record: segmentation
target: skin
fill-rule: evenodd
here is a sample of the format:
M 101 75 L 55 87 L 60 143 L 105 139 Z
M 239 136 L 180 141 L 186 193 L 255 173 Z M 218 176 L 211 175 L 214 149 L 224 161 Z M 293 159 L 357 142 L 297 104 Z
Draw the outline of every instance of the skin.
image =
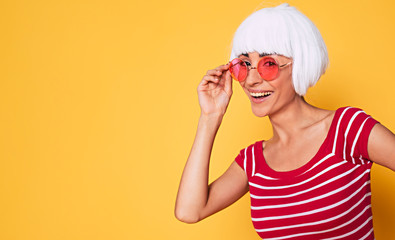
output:
M 221 123 L 232 95 L 232 81 L 228 65 L 222 65 L 208 71 L 198 86 L 198 95 L 201 113 L 195 139 L 182 176 L 176 201 L 175 212 L 176 219 L 188 223 L 195 223 L 229 206 L 248 192 L 248 179 L 242 168 L 233 161 L 225 173 L 209 185 L 208 183 L 210 156 L 216 134 Z M 270 167 L 277 171 L 291 171 L 306 164 L 318 151 L 327 134 L 335 112 L 317 108 L 305 102 L 303 98 L 296 93 L 292 85 L 292 66 L 288 66 L 280 69 L 277 79 L 270 81 L 264 81 L 255 69 L 250 70 L 246 79 L 240 85 L 250 100 L 253 113 L 259 117 L 269 116 L 273 130 L 273 137 L 263 143 L 265 159 Z M 371 160 L 376 163 L 395 171 L 395 135 L 389 130 L 380 124 L 376 124 L 371 131 L 368 142 L 368 152 Z M 255 103 L 249 93 L 256 91 L 270 91 L 273 93 L 261 103 Z M 253 52 L 246 55 L 240 55 L 241 59 L 255 67 L 260 59 L 259 53 Z M 293 60 L 283 56 L 272 55 L 281 66 Z

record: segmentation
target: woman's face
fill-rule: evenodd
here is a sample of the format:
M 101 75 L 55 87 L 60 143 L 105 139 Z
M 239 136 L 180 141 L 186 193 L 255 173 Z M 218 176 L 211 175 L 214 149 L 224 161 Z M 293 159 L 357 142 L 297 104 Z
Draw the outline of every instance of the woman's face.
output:
M 239 83 L 247 95 L 251 103 L 252 111 L 256 116 L 261 117 L 274 114 L 292 102 L 298 96 L 293 87 L 292 80 L 292 63 L 279 69 L 278 77 L 276 79 L 269 81 L 262 79 L 257 70 L 253 69 L 249 70 L 246 80 Z M 246 62 L 251 64 L 251 66 L 256 67 L 261 57 L 258 52 L 253 52 L 246 55 L 241 55 L 239 58 Z M 271 55 L 279 64 L 280 66 L 292 61 L 292 59 L 278 55 Z

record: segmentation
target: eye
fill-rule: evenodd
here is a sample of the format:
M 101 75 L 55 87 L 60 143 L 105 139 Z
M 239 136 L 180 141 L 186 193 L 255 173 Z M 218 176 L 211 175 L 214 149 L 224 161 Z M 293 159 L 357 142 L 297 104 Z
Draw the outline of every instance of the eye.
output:
M 273 60 L 269 60 L 265 62 L 264 65 L 264 66 L 269 67 L 277 65 L 276 62 L 272 61 Z
M 245 62 L 247 66 L 251 66 L 251 63 L 245 60 L 243 61 Z

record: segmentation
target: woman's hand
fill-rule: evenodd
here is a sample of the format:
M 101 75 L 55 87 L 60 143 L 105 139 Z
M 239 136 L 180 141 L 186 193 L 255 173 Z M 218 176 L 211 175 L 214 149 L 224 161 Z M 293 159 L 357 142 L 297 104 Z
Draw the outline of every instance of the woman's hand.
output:
M 202 115 L 224 115 L 232 95 L 232 80 L 231 75 L 229 71 L 229 64 L 225 64 L 227 65 L 222 65 L 214 69 L 208 70 L 206 75 L 203 78 L 198 87 L 198 97 Z

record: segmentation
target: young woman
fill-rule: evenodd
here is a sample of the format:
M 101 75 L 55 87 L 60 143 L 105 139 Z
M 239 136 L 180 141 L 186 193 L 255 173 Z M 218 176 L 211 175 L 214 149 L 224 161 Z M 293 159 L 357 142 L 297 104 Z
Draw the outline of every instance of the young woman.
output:
M 347 107 L 340 108 L 335 111 L 324 110 L 310 105 L 303 98 L 308 88 L 314 85 L 325 71 L 328 64 L 328 58 L 325 44 L 317 28 L 306 16 L 287 4 L 283 4 L 276 7 L 259 10 L 248 17 L 240 26 L 234 36 L 231 61 L 207 72 L 198 87 L 198 92 L 201 114 L 195 139 L 183 173 L 176 202 L 175 215 L 182 222 L 195 223 L 227 207 L 249 191 L 251 199 L 251 215 L 254 226 L 258 234 L 264 239 L 374 239 L 372 221 L 370 179 L 370 170 L 373 162 L 389 168 L 395 171 L 395 135 L 359 108 Z M 250 100 L 253 113 L 259 117 L 268 116 L 273 128 L 273 137 L 266 141 L 259 141 L 242 150 L 225 173 L 209 185 L 208 178 L 210 155 L 216 133 L 220 125 L 232 95 L 232 77 L 238 81 Z

